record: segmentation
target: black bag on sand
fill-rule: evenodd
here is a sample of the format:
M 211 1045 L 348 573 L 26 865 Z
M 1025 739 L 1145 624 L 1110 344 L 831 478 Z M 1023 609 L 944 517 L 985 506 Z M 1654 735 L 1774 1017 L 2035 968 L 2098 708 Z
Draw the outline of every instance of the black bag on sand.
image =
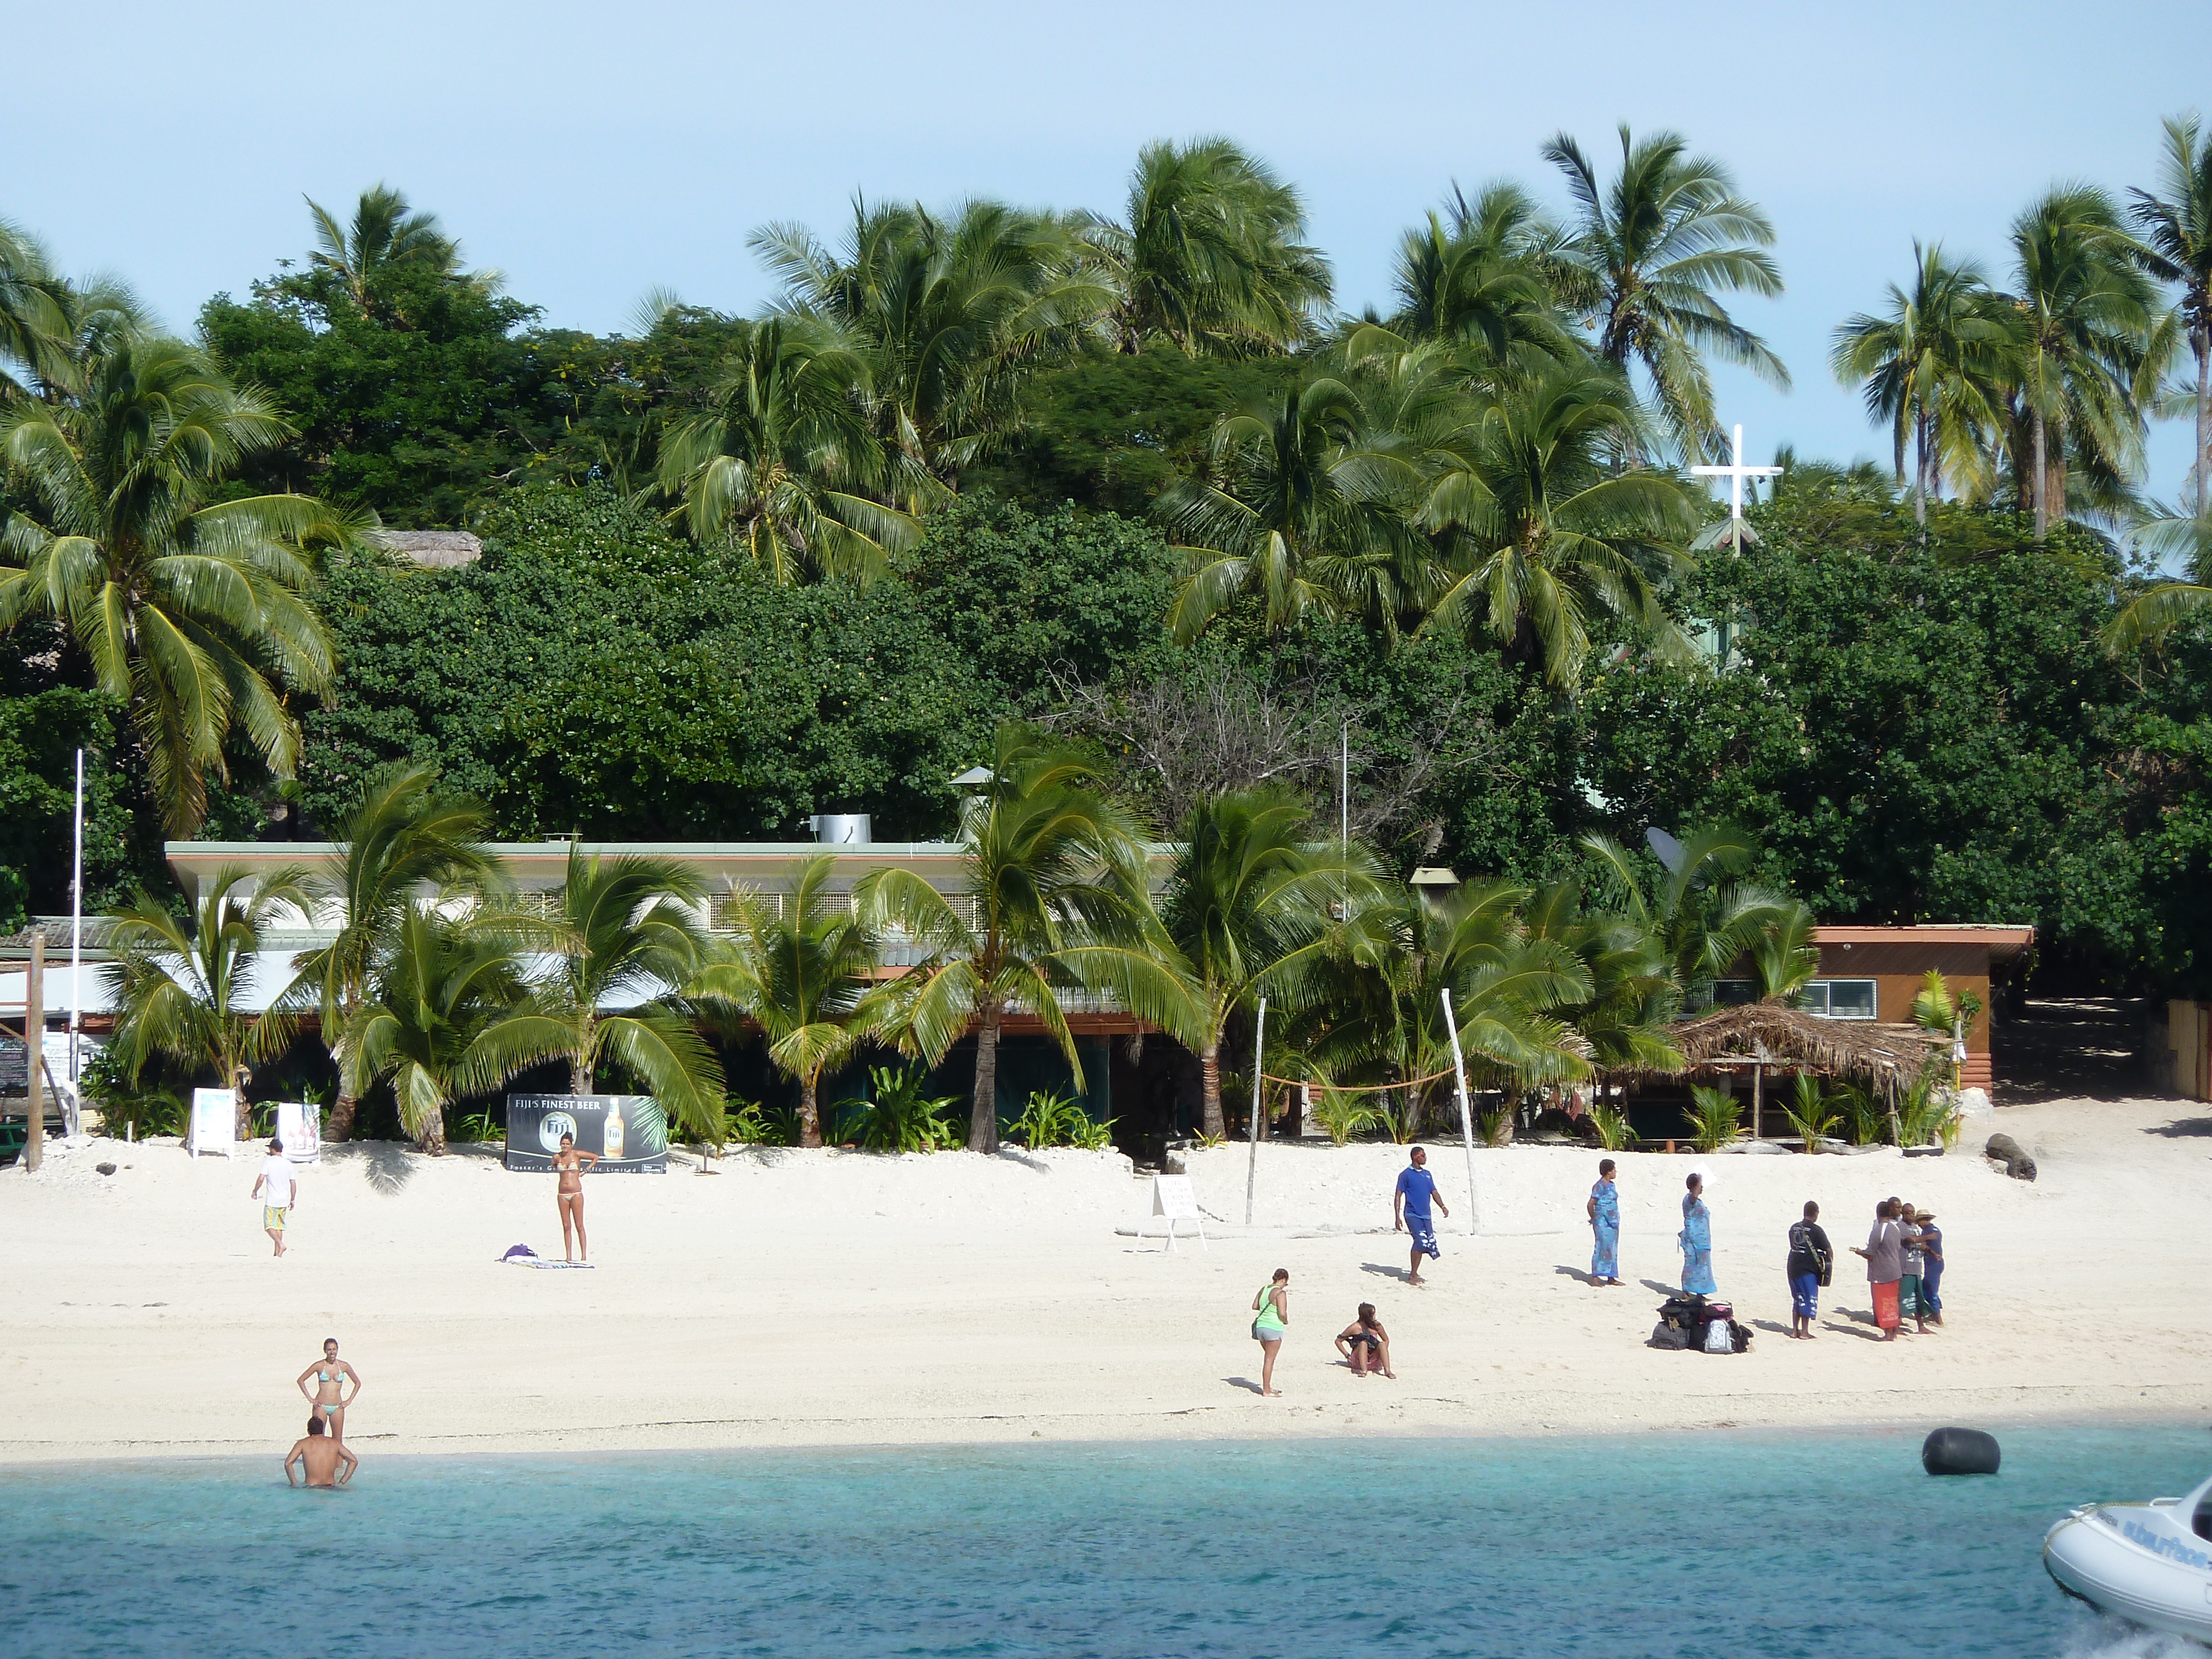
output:
M 1647 1346 L 1656 1349 L 1679 1351 L 1686 1349 L 1689 1345 L 1688 1334 L 1681 1327 L 1662 1320 L 1656 1327 Z
M 1704 1295 L 1677 1295 L 1669 1297 L 1659 1308 L 1660 1320 L 1647 1346 L 1674 1351 L 1687 1350 L 1701 1340 L 1705 1320 Z

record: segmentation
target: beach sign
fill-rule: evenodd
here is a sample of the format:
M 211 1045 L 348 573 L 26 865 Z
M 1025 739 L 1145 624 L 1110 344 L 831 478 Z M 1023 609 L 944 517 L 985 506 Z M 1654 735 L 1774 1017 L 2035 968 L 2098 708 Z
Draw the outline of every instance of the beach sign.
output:
M 668 1165 L 665 1117 L 657 1101 L 650 1096 L 574 1095 L 538 1096 L 511 1095 L 507 1097 L 504 1166 L 509 1170 L 551 1172 L 562 1134 L 572 1136 L 576 1150 L 598 1154 L 595 1173 L 665 1173 Z
M 319 1164 L 319 1109 L 312 1103 L 287 1101 L 276 1103 L 276 1135 L 283 1146 L 286 1160 L 295 1164 Z
M 1210 1252 L 1210 1244 L 1204 1233 L 1202 1216 L 1189 1176 L 1155 1174 L 1152 1182 L 1152 1216 L 1166 1220 L 1166 1250 L 1173 1251 L 1176 1247 L 1176 1225 L 1178 1221 L 1188 1221 L 1195 1226 L 1202 1245 Z
M 191 1121 L 185 1145 L 186 1151 L 196 1157 L 203 1152 L 219 1153 L 228 1158 L 234 1155 L 235 1125 L 235 1101 L 232 1090 L 221 1088 L 195 1088 L 192 1094 Z

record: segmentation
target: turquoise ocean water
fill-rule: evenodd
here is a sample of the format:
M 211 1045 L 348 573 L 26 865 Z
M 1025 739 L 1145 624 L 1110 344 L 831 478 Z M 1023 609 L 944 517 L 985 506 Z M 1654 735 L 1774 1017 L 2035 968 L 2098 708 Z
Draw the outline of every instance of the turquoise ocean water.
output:
M 368 1442 L 357 1487 L 335 1494 L 288 1491 L 271 1457 L 10 1471 L 0 1484 L 0 1650 L 8 1659 L 478 1656 L 1050 1656 L 1052 1659 L 1304 1656 L 1773 1656 L 2147 1659 L 2185 1650 L 2100 1620 L 2061 1597 L 2038 1564 L 2042 1530 L 2075 1502 L 2182 1492 L 2212 1466 L 2212 1433 L 2172 1428 L 2010 1431 L 1998 1478 L 1933 1480 L 1918 1468 L 1919 1432 L 1653 1434 L 1626 1438 L 1178 1443 L 548 1458 L 379 1458 Z

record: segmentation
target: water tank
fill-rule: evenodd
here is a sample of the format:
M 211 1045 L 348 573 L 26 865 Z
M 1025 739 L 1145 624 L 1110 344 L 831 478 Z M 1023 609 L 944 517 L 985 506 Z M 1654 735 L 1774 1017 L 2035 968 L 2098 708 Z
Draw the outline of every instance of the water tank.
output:
M 865 845 L 871 842 L 871 819 L 868 814 L 821 814 L 810 818 L 818 842 L 828 845 Z

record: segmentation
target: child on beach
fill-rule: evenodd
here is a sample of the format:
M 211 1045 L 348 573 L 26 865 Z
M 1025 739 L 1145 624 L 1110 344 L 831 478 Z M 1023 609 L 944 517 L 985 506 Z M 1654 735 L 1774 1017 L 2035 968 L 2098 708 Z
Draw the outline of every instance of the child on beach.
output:
M 1355 1322 L 1340 1333 L 1334 1342 L 1355 1376 L 1363 1376 L 1376 1371 L 1395 1381 L 1395 1371 L 1390 1365 L 1389 1334 L 1378 1320 L 1373 1304 L 1358 1304 Z

